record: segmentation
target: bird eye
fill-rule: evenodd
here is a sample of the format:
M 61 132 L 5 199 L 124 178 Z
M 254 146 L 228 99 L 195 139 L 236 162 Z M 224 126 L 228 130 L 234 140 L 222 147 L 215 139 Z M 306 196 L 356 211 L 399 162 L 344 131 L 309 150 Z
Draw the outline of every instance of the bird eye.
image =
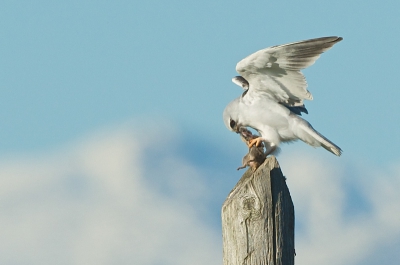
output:
M 236 122 L 235 121 L 231 119 L 230 122 L 230 126 L 233 130 L 236 124 Z

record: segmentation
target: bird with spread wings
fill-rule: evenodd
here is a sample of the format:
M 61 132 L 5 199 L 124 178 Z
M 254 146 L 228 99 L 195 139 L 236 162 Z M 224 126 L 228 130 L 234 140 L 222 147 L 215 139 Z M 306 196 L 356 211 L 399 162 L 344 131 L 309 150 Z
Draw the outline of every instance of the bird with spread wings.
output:
M 304 76 L 300 71 L 312 65 L 320 56 L 324 52 L 330 49 L 335 44 L 341 41 L 342 37 L 323 37 L 270 47 L 256 52 L 241 60 L 236 67 L 236 71 L 242 76 L 237 76 L 232 79 L 234 83 L 240 86 L 245 90 L 242 95 L 228 104 L 223 113 L 224 122 L 227 128 L 233 132 L 240 133 L 243 128 L 250 127 L 257 131 L 261 136 L 253 139 L 248 143 L 249 147 L 254 145 L 259 146 L 263 142 L 266 148 L 267 155 L 275 151 L 281 142 L 287 142 L 294 141 L 299 139 L 308 144 L 315 147 L 321 146 L 339 157 L 342 152 L 340 148 L 314 129 L 309 122 L 300 117 L 302 113 L 308 113 L 303 101 L 314 99 L 307 89 L 307 83 Z

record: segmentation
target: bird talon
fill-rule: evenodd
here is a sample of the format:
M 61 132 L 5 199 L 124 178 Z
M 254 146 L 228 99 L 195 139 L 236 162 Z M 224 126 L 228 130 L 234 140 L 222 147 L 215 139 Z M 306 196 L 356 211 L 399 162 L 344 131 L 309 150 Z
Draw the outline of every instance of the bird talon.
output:
M 248 144 L 249 149 L 250 148 L 254 145 L 257 147 L 259 147 L 262 141 L 262 138 L 260 137 L 256 137 L 258 138 L 251 139 Z

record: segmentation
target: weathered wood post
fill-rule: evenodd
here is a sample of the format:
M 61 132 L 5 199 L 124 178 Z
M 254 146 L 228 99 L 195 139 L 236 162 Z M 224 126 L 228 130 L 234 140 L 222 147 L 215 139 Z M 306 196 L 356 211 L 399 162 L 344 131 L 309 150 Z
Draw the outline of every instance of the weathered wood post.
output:
M 294 246 L 294 207 L 284 176 L 283 176 L 278 163 L 274 156 L 270 156 L 265 161 L 255 172 L 250 167 L 242 177 L 228 196 L 222 207 L 223 254 L 223 265 L 293 265 L 295 253 Z

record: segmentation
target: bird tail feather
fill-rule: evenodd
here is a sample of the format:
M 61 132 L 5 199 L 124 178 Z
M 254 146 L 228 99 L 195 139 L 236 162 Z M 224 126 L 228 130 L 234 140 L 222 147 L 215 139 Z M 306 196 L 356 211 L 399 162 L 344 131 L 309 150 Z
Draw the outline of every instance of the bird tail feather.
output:
M 305 142 L 314 147 L 321 146 L 328 151 L 338 156 L 339 156 L 343 153 L 342 152 L 341 148 L 336 145 L 328 139 L 313 128 L 307 121 L 303 120 L 301 121 L 299 125 L 300 129 L 298 132 L 298 137 Z

